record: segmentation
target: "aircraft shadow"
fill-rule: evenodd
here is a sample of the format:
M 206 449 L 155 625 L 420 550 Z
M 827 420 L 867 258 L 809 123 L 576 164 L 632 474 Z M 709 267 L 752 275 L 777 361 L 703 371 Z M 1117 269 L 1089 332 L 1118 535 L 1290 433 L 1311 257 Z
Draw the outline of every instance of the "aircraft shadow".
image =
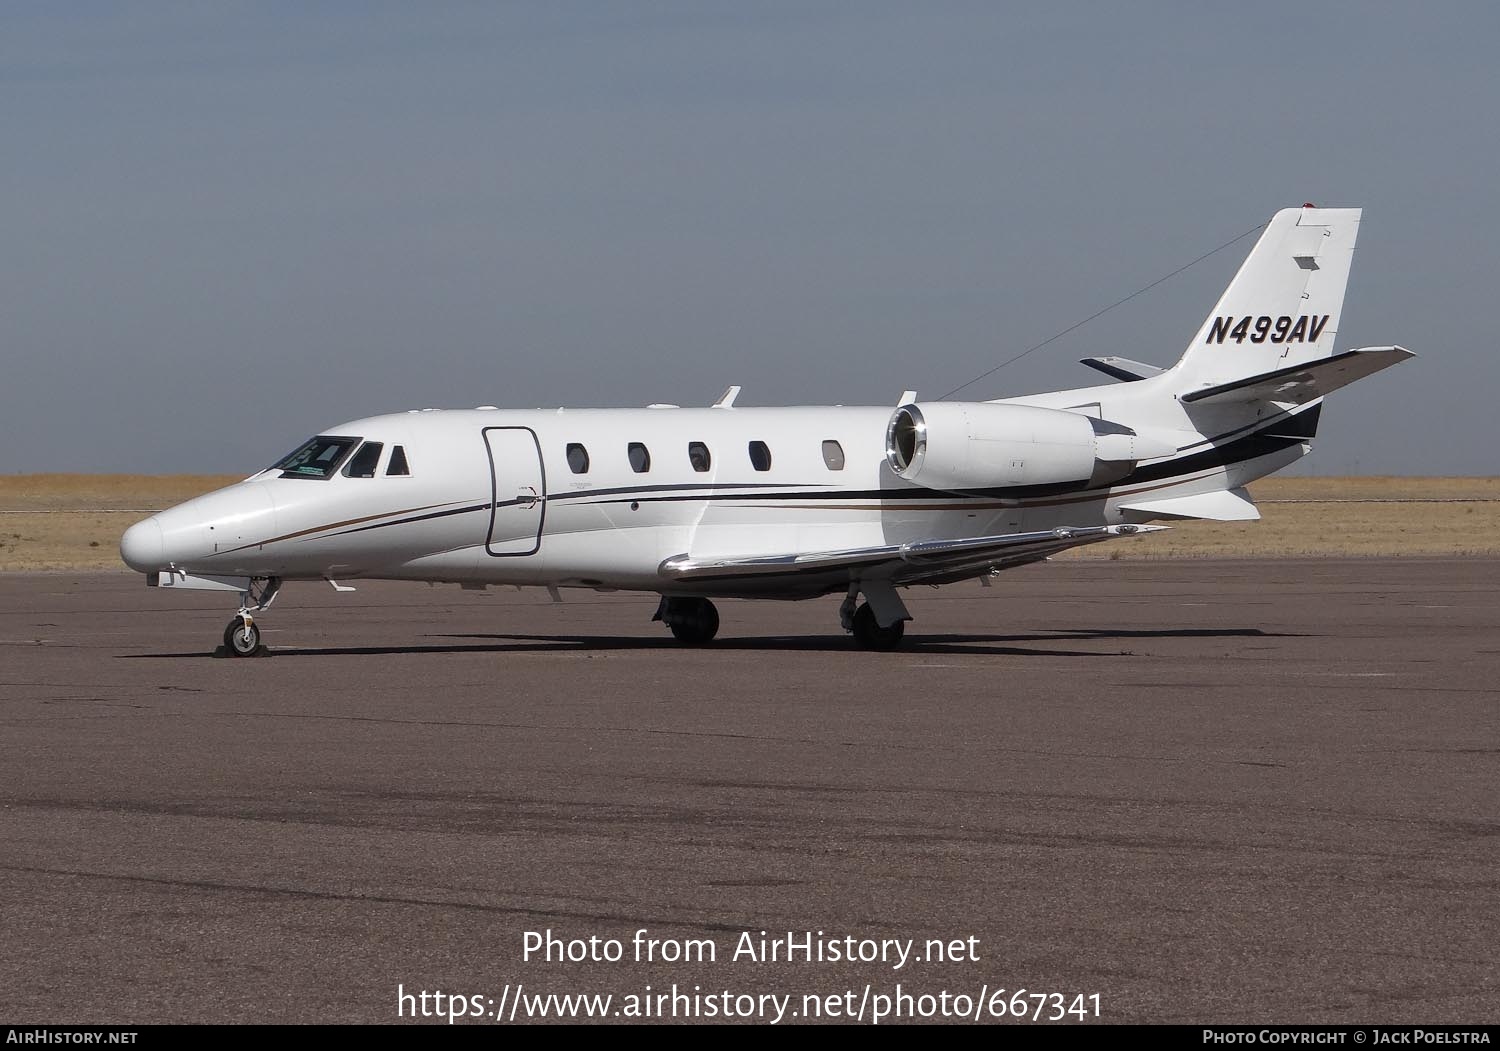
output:
M 1259 638 L 1302 637 L 1296 633 L 1268 632 L 1253 628 L 1216 629 L 1072 629 L 1030 634 L 911 634 L 902 643 L 899 654 L 992 655 L 1060 657 L 1117 657 L 1131 654 L 1105 650 L 1082 650 L 1045 645 L 1072 641 L 1095 642 L 1183 638 Z M 453 653 L 520 653 L 660 650 L 690 652 L 699 647 L 685 647 L 669 637 L 513 634 L 439 634 L 424 638 L 468 641 L 385 646 L 336 646 L 272 649 L 267 656 L 288 657 L 372 655 L 415 655 Z M 856 652 L 848 635 L 755 636 L 722 638 L 701 649 L 732 651 L 821 652 Z M 223 655 L 199 651 L 119 655 L 121 659 L 209 658 Z

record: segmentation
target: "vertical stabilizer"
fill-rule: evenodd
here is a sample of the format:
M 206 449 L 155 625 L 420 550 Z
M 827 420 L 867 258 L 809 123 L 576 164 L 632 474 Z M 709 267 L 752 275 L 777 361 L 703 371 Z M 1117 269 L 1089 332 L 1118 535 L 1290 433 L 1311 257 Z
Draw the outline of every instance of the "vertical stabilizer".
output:
M 1273 218 L 1173 371 L 1187 390 L 1216 385 L 1332 356 L 1362 210 L 1306 207 L 1280 210 Z

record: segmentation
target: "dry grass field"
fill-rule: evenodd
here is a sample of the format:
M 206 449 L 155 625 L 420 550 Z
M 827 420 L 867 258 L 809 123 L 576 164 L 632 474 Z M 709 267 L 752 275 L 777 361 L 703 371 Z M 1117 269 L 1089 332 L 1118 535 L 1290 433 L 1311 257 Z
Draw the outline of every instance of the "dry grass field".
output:
M 236 476 L 169 476 L 40 474 L 0 476 L 0 572 L 36 570 L 125 569 L 118 555 L 119 538 L 127 527 L 152 512 L 239 480 Z
M 1500 478 L 1310 477 L 1265 479 L 1249 487 L 1262 513 L 1261 521 L 1236 523 L 1189 521 L 1161 523 L 1173 526 L 1169 532 L 1085 547 L 1060 558 L 1229 558 L 1248 557 L 1473 556 L 1500 554 Z
M 1430 478 L 1362 477 L 1267 479 L 1251 487 L 1264 519 L 1249 523 L 1180 522 L 1169 532 L 1088 547 L 1059 557 L 1120 559 L 1261 557 L 1406 556 L 1500 555 L 1500 478 Z M 152 511 L 236 481 L 234 476 L 0 475 L 0 571 L 124 569 L 118 558 L 118 539 L 125 528 Z

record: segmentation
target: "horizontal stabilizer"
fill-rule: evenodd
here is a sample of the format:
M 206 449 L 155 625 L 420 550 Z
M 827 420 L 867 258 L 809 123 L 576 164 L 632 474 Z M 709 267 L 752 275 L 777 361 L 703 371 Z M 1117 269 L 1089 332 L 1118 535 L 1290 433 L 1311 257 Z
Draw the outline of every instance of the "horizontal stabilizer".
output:
M 1158 517 L 1228 521 L 1247 521 L 1260 519 L 1261 515 L 1247 491 L 1243 487 L 1195 495 L 1138 501 L 1120 506 L 1122 510 Z
M 1116 356 L 1081 358 L 1081 364 L 1103 373 L 1117 380 L 1127 382 L 1145 379 L 1165 371 L 1159 367 Z
M 1411 352 L 1398 346 L 1351 350 L 1331 357 L 1196 390 L 1182 395 L 1180 400 L 1186 404 L 1216 404 L 1236 402 L 1269 401 L 1300 404 L 1313 401 L 1352 382 L 1416 356 Z

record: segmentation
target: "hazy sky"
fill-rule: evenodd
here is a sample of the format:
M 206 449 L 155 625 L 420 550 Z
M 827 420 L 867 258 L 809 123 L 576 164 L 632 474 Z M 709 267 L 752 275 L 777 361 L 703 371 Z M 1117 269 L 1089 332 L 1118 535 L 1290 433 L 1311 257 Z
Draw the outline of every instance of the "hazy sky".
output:
M 892 403 L 904 387 L 936 396 L 1267 218 L 1277 208 L 1304 202 L 1366 208 L 1339 347 L 1404 343 L 1421 357 L 1330 398 L 1311 472 L 1495 474 L 1497 207 L 1500 8 L 1492 4 L 1258 4 L 740 3 L 339 4 L 5 4 L 0 30 L 0 471 L 252 471 L 342 419 L 421 406 L 707 404 L 730 382 L 745 385 L 741 403 Z M 1249 239 L 964 393 L 983 399 L 1093 383 L 1076 358 L 1115 353 L 1165 365 L 1175 360 L 1253 241 Z

